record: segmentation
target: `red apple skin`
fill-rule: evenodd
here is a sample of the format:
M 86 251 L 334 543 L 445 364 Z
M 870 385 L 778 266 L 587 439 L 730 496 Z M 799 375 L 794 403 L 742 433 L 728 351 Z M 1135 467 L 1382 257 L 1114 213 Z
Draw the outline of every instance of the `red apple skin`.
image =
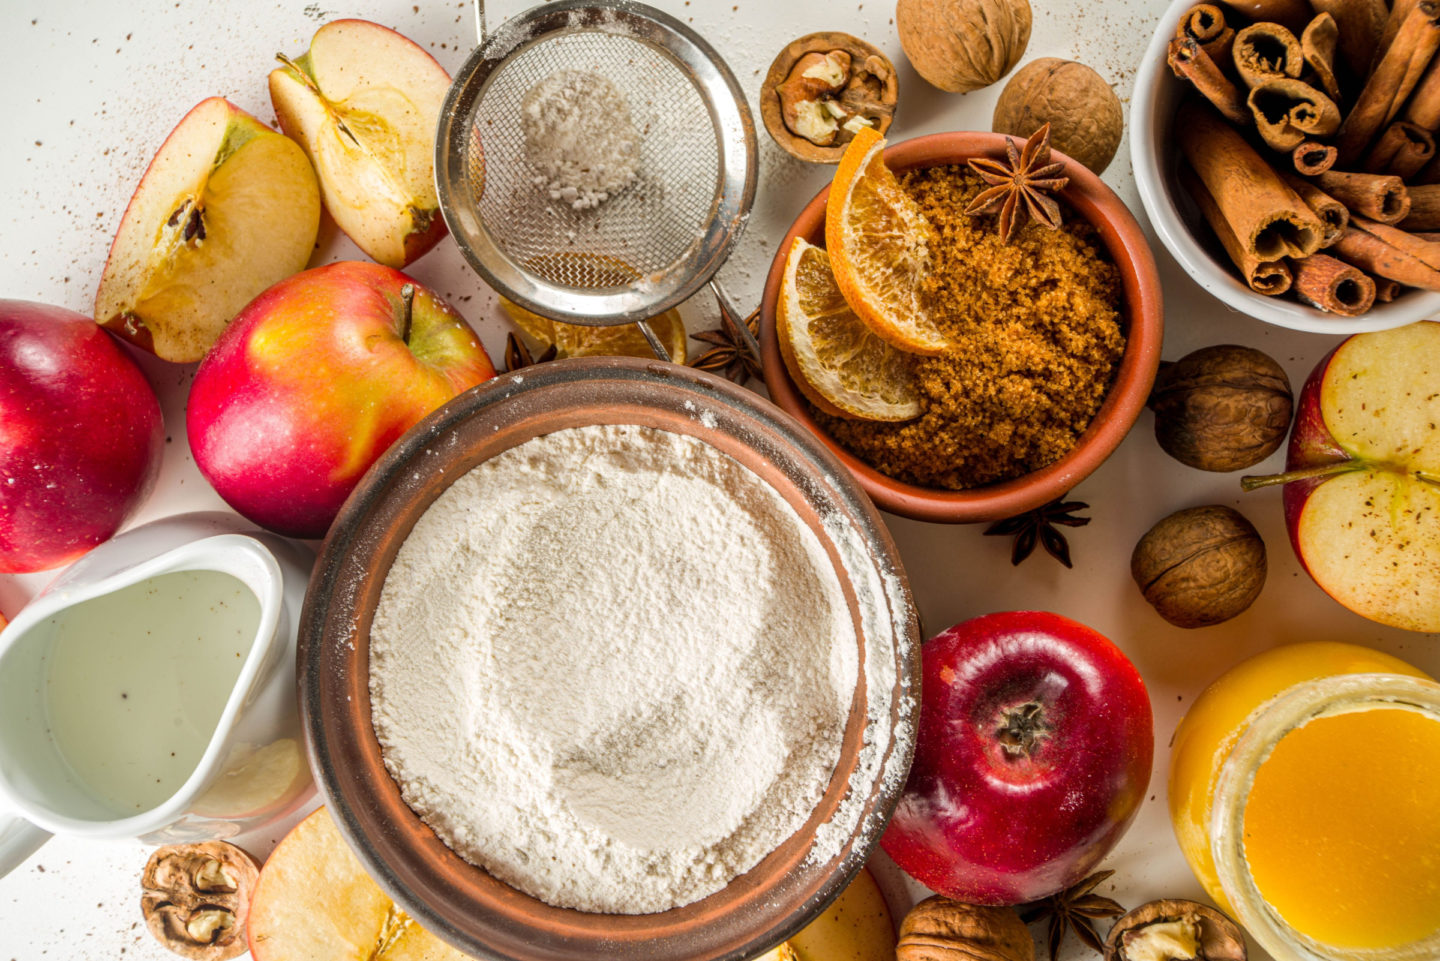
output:
M 5 299 L 0 302 L 0 574 L 33 572 L 63 566 L 114 535 L 134 514 L 152 490 L 160 468 L 164 444 L 163 420 L 157 396 L 144 374 L 113 337 L 85 316 L 63 308 Z
M 227 327 L 197 371 L 187 407 L 187 435 L 199 469 L 231 507 L 255 523 L 290 537 L 323 537 L 354 485 L 377 458 L 410 427 L 459 393 L 494 376 L 495 370 L 474 332 L 449 304 L 399 271 L 371 263 L 343 262 L 303 272 L 272 286 L 249 304 Z M 404 285 L 415 284 L 410 340 L 402 340 Z
M 1045 898 L 1083 879 L 1112 848 L 1135 817 L 1148 785 L 1153 757 L 1153 719 L 1146 689 L 1135 666 L 1106 637 L 1072 620 L 1047 612 L 1008 612 L 985 615 L 956 625 L 927 642 L 922 653 L 922 700 L 915 762 L 881 846 L 898 865 L 923 885 L 954 899 L 981 905 L 1014 905 Z M 1039 705 L 1039 718 L 1046 726 L 1028 747 L 1007 748 L 997 737 L 1009 717 L 1030 704 Z
M 1348 338 L 1319 361 L 1302 388 L 1296 404 L 1296 414 L 1287 448 L 1286 470 L 1291 471 L 1352 460 L 1351 456 L 1337 442 L 1325 422 L 1320 403 L 1325 376 L 1338 352 L 1348 342 Z M 1310 495 L 1330 477 L 1317 477 L 1294 481 L 1284 485 L 1282 498 L 1287 531 L 1296 557 L 1306 572 L 1310 573 L 1298 536 L 1301 514 Z

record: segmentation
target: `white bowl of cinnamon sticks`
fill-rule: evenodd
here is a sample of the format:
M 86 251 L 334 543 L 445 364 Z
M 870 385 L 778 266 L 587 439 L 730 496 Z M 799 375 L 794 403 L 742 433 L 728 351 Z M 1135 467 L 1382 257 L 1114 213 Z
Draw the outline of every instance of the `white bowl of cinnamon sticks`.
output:
M 1141 200 L 1161 241 L 1197 282 L 1234 309 L 1282 327 L 1340 335 L 1396 327 L 1440 314 L 1440 34 L 1440 0 L 1317 0 L 1175 0 L 1162 18 L 1139 72 L 1132 107 L 1132 159 Z

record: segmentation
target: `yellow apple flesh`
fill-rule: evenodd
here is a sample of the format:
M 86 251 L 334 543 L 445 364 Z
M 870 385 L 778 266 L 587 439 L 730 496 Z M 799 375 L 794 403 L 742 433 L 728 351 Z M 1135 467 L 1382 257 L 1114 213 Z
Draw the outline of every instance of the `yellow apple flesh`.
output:
M 862 868 L 854 880 L 824 912 L 799 932 L 758 961 L 895 961 L 896 936 L 890 912 L 880 889 L 867 869 Z
M 121 221 L 97 291 L 95 321 L 166 360 L 187 363 L 199 361 L 232 317 L 262 290 L 304 268 L 313 250 L 319 224 L 320 193 L 311 164 L 294 143 L 226 100 L 216 97 L 201 102 L 184 117 L 160 148 L 140 182 Z
M 270 95 L 282 130 L 305 149 L 319 175 L 324 206 L 338 225 L 369 257 L 384 265 L 401 269 L 431 248 L 445 233 L 434 182 L 433 156 L 439 113 L 451 78 L 427 52 L 395 31 L 368 21 L 350 19 L 331 22 L 317 30 L 308 53 L 272 71 L 269 78 Z
M 431 935 L 405 913 L 369 877 L 342 838 L 327 810 L 323 806 L 303 821 L 282 840 L 263 867 L 252 900 L 247 925 L 250 952 L 254 961 L 468 961 L 468 957 Z

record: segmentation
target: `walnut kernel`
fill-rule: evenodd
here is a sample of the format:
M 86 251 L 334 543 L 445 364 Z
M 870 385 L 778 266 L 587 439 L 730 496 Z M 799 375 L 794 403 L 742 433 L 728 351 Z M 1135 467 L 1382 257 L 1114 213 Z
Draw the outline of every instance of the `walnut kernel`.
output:
M 1245 961 L 1247 954 L 1244 938 L 1236 924 L 1214 908 L 1192 901 L 1177 899 L 1151 901 L 1131 911 L 1118 920 L 1109 933 L 1104 952 L 1104 961 Z
M 899 92 L 894 67 L 876 47 L 845 33 L 824 32 L 805 36 L 789 44 L 774 60 L 760 92 L 761 114 L 768 132 L 784 150 L 804 161 L 838 163 L 845 147 L 861 129 L 872 127 L 882 134 L 889 128 Z
M 246 852 L 223 841 L 178 845 L 160 847 L 151 855 L 142 875 L 142 913 L 149 931 L 169 950 L 193 961 L 226 961 L 246 952 L 245 922 L 248 915 L 251 895 L 258 876 L 258 867 Z

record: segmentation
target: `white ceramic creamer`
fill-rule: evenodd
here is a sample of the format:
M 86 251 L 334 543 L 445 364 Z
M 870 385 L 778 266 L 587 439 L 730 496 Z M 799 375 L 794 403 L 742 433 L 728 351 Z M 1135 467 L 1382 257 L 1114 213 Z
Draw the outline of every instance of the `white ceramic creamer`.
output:
M 290 813 L 314 791 L 299 732 L 294 673 L 296 628 L 313 558 L 307 551 L 277 536 L 255 530 L 233 514 L 197 513 L 166 518 L 119 535 L 78 560 L 20 612 L 0 636 L 0 810 L 0 834 L 0 876 L 18 865 L 53 833 L 110 839 L 135 837 L 161 844 L 232 836 Z

